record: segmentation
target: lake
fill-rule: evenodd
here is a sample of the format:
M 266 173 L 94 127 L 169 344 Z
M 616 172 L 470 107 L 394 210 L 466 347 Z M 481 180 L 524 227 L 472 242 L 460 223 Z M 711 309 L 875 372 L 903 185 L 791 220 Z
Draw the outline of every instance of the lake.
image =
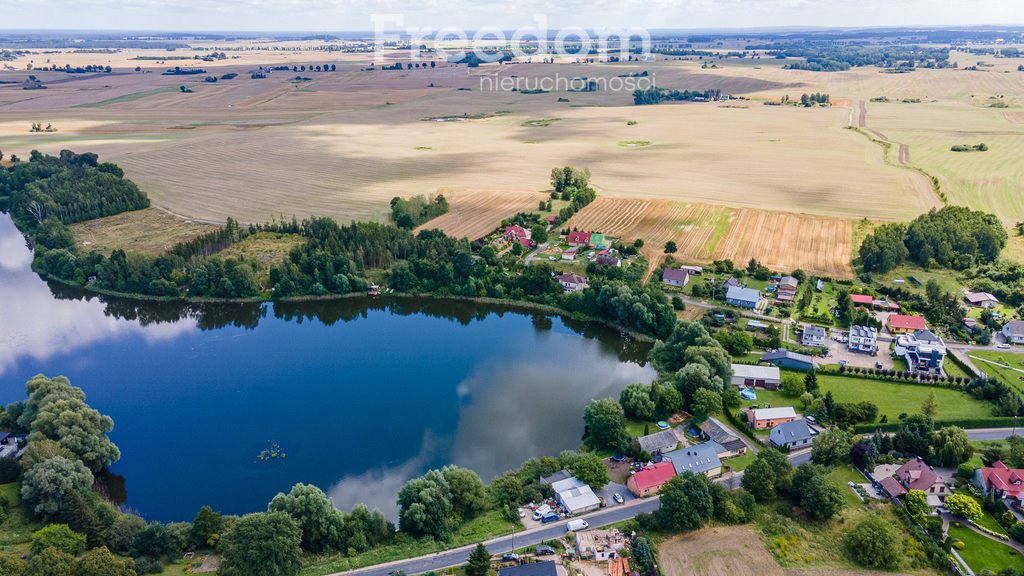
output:
M 97 296 L 42 280 L 30 269 L 31 253 L 8 216 L 0 213 L 0 403 L 24 399 L 24 384 L 33 374 L 64 375 L 86 392 L 88 403 L 116 421 L 111 437 L 123 454 L 110 472 L 125 479 L 125 507 L 153 521 L 189 521 L 204 503 L 230 515 L 262 510 L 275 494 L 301 482 L 319 485 L 344 510 L 361 501 L 396 519 L 396 493 L 405 480 L 449 463 L 476 469 L 486 481 L 532 457 L 577 447 L 583 431 L 582 409 L 591 399 L 617 395 L 627 383 L 652 381 L 656 372 L 645 362 L 649 346 L 599 324 L 575 322 L 563 317 L 474 302 L 421 299 L 357 298 L 297 303 L 217 304 L 148 303 Z M 275 450 L 285 456 L 260 460 L 260 454 Z

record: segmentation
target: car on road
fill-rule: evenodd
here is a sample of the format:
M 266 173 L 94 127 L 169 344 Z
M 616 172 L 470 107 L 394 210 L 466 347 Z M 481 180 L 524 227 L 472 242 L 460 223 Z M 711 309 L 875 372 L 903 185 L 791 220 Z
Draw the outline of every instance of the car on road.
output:
M 589 527 L 589 525 L 587 521 L 580 519 L 576 519 L 574 520 L 570 520 L 566 525 L 566 530 L 573 532 L 583 530 Z
M 519 561 L 519 555 L 515 553 L 511 552 L 507 552 L 502 555 L 502 561 Z
M 618 503 L 621 504 L 625 501 L 620 493 L 616 493 L 614 494 L 613 495 L 613 500 Z
M 1002 344 L 998 344 L 996 347 L 1000 349 L 1009 349 L 1011 348 L 1010 344 L 1006 343 L 1000 343 Z

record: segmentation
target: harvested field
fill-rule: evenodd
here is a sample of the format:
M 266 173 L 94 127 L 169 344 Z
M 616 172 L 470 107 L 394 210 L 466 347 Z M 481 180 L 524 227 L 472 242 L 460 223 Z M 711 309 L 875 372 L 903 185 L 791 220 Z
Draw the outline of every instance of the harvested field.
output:
M 523 211 L 536 211 L 539 202 L 549 198 L 548 194 L 526 192 L 477 191 L 442 191 L 448 200 L 450 208 L 447 213 L 424 224 L 417 229 L 440 229 L 451 236 L 473 239 L 481 238 L 496 228 L 502 220 Z
M 769 212 L 750 210 L 739 210 L 725 238 L 720 243 L 712 259 L 731 259 L 739 264 L 754 257 L 773 270 L 787 271 L 802 267 L 806 272 L 837 278 L 851 278 L 853 274 L 851 262 L 852 254 L 852 228 L 849 220 L 797 214 Z
M 897 573 L 887 572 L 882 573 L 849 569 L 819 568 L 782 568 L 768 552 L 759 533 L 750 526 L 709 528 L 681 535 L 659 544 L 660 564 L 665 576 L 823 576 L 827 575 L 866 576 L 877 574 L 892 576 Z
M 155 208 L 148 208 L 143 210 L 122 213 L 116 215 L 71 225 L 71 230 L 76 242 L 85 250 L 95 250 L 106 255 L 116 249 L 158 255 L 163 253 L 176 244 L 193 238 L 218 227 L 177 217 Z

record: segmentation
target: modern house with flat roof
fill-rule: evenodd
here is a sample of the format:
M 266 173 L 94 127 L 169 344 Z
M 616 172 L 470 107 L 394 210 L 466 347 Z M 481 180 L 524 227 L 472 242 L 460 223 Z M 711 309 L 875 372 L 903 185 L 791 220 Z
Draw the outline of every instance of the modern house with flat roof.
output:
M 944 359 L 947 353 L 947 348 L 942 338 L 928 330 L 918 330 L 910 334 L 902 334 L 897 337 L 894 349 L 895 355 L 904 358 L 911 372 L 922 372 L 939 374 L 943 372 Z
M 768 429 L 773 428 L 778 425 L 798 419 L 798 416 L 792 407 L 775 407 L 777 408 L 754 409 L 748 411 L 748 421 L 751 426 L 756 429 Z
M 854 325 L 849 328 L 848 350 L 852 352 L 857 352 L 873 354 L 877 352 L 877 329 L 873 327 Z
M 805 346 L 825 346 L 826 330 L 824 327 L 813 325 L 804 325 L 801 340 L 801 344 Z
M 760 292 L 756 289 L 734 286 L 728 288 L 726 295 L 726 304 L 752 309 L 756 308 L 760 300 Z
M 781 385 L 781 376 L 779 368 L 775 366 L 749 365 L 743 364 L 732 364 L 732 373 L 731 384 L 735 386 L 756 387 L 760 387 L 773 390 L 777 390 Z

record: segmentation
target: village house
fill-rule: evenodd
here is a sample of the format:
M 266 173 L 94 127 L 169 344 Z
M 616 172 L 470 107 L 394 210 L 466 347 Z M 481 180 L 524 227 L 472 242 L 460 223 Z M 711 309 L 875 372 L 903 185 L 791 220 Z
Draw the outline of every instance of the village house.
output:
M 608 254 L 601 254 L 596 257 L 596 263 L 599 265 L 611 267 L 621 267 L 621 259 L 612 255 Z
M 992 294 L 985 292 L 968 292 L 964 298 L 965 302 L 974 307 L 979 307 L 989 309 L 994 308 L 1000 301 Z
M 805 371 L 811 370 L 815 365 L 814 358 L 808 355 L 798 353 L 788 350 L 783 349 L 773 352 L 769 352 L 762 355 L 759 360 L 760 363 L 767 363 L 781 368 Z
M 902 334 L 897 337 L 894 349 L 894 354 L 905 359 L 909 368 L 913 372 L 921 372 L 941 374 L 947 350 L 943 339 L 929 330 L 917 330 L 910 334 Z
M 673 430 L 662 430 L 651 434 L 642 436 L 637 439 L 641 449 L 651 455 L 656 456 L 666 452 L 675 450 L 679 441 Z
M 530 230 L 518 225 L 512 225 L 505 228 L 503 235 L 504 239 L 511 242 L 517 242 L 521 240 L 531 240 L 531 232 Z
M 777 408 L 754 409 L 747 412 L 748 423 L 755 429 L 768 429 L 773 428 L 778 425 L 798 419 L 798 416 L 792 407 L 775 407 Z
M 713 417 L 709 417 L 706 421 L 700 424 L 699 427 L 705 439 L 715 443 L 720 446 L 722 451 L 718 453 L 718 458 L 723 459 L 738 456 L 745 454 L 747 450 L 747 445 L 742 439 L 729 428 Z
M 589 286 L 585 277 L 572 273 L 564 274 L 556 276 L 559 282 L 565 292 L 570 292 L 581 291 L 585 289 Z
M 726 295 L 726 304 L 752 309 L 756 308 L 760 300 L 760 292 L 756 289 L 736 287 L 728 287 Z
M 732 373 L 731 384 L 735 386 L 756 387 L 760 387 L 772 390 L 777 390 L 781 385 L 781 376 L 779 368 L 774 366 L 747 365 L 745 364 L 732 364 Z
M 665 284 L 677 287 L 682 287 L 686 286 L 689 280 L 689 274 L 684 270 L 676 268 L 666 268 L 663 273 L 662 282 Z
M 873 354 L 877 352 L 877 329 L 873 327 L 854 325 L 849 328 L 848 351 L 855 352 L 868 353 Z
M 791 449 L 796 449 L 810 446 L 814 437 L 808 424 L 805 419 L 799 419 L 779 424 L 770 430 L 769 439 L 772 445 L 778 447 L 785 447 Z
M 730 277 L 723 283 L 726 289 L 734 287 L 742 287 L 739 281 L 734 277 Z
M 918 490 L 926 493 L 928 506 L 936 507 L 942 505 L 946 497 L 950 492 L 943 479 L 919 457 L 909 461 L 896 470 L 892 477 L 883 478 L 879 483 L 891 497 L 901 497 L 911 490 Z
M 986 496 L 993 492 L 996 499 L 1015 499 L 1019 502 L 1024 499 L 1024 469 L 1010 469 L 1002 461 L 996 461 L 989 467 L 983 467 L 975 470 L 974 483 Z
M 617 557 L 620 550 L 625 547 L 625 536 L 617 529 L 612 528 L 608 530 L 590 530 L 579 532 L 576 537 L 576 550 L 579 557 L 583 559 L 603 562 Z
M 795 298 L 799 283 L 797 279 L 791 276 L 786 276 L 781 278 L 776 289 L 776 299 L 781 302 L 792 302 Z
M 600 508 L 600 501 L 590 486 L 573 477 L 570 477 L 550 483 L 555 495 L 556 501 L 571 515 L 580 514 Z
M 813 325 L 806 325 L 803 329 L 801 340 L 802 345 L 807 346 L 816 346 L 820 347 L 825 345 L 826 331 L 824 327 Z
M 638 497 L 649 497 L 657 494 L 665 483 L 675 476 L 675 469 L 671 462 L 664 461 L 652 465 L 634 473 L 629 477 L 626 484 L 631 493 Z
M 873 303 L 873 297 L 869 295 L 865 294 L 850 294 L 850 297 L 856 307 L 870 308 Z
M 1024 320 L 1011 320 L 1004 325 L 1002 331 L 1006 342 L 1014 344 L 1024 344 Z
M 577 254 L 577 249 L 573 248 L 564 251 L 561 255 L 561 260 L 571 261 L 575 261 Z
M 580 248 L 588 248 L 591 241 L 591 235 L 589 232 L 575 231 L 570 231 L 567 237 L 567 242 L 569 246 Z
M 714 442 L 708 442 L 692 446 L 689 446 L 663 454 L 663 458 L 673 464 L 677 475 L 687 472 L 704 474 L 710 478 L 714 478 L 722 474 L 722 463 L 718 454 L 724 451 L 723 447 Z
M 919 330 L 926 330 L 927 326 L 924 317 L 918 316 L 911 316 L 896 314 L 891 314 L 886 321 L 886 325 L 890 333 L 894 335 L 897 334 L 913 332 Z

